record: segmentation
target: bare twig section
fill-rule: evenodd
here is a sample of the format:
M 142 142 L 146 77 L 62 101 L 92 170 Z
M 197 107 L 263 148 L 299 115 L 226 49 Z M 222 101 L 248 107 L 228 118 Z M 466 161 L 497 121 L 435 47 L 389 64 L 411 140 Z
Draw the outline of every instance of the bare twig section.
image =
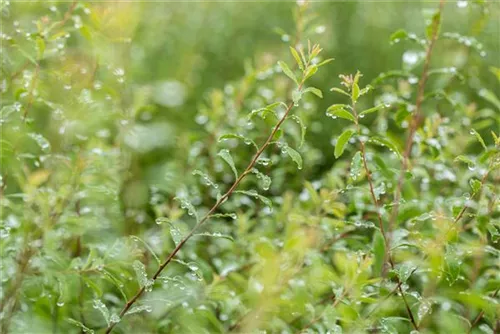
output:
M 51 28 L 52 29 L 57 29 L 61 27 L 71 18 L 74 11 L 75 10 L 78 3 L 78 1 L 76 0 L 74 0 L 68 9 L 65 13 L 62 20 L 59 21 L 54 24 Z
M 475 326 L 477 325 L 484 315 L 484 310 L 481 310 L 481 311 L 476 317 L 471 324 L 471 326 L 469 329 L 468 334 L 470 334 Z M 493 296 L 491 297 L 496 298 L 500 289 L 500 288 L 497 288 L 497 289 L 493 295 Z M 498 333 L 498 331 L 495 331 L 495 333 Z M 495 326 L 498 326 L 498 322 L 497 325 Z
M 274 137 L 288 116 L 294 106 L 294 102 L 290 102 L 287 106 L 284 114 L 274 127 L 264 144 L 260 147 L 247 167 L 240 175 L 225 194 L 220 197 L 208 212 L 195 226 L 179 243 L 155 272 L 152 278 L 154 282 L 166 267 L 189 239 L 231 195 L 236 189 L 241 182 L 251 171 L 261 155 L 271 143 Z M 123 317 L 131 307 L 145 292 L 145 287 L 141 287 L 137 292 L 124 306 L 120 313 L 120 317 Z M 116 323 L 111 323 L 106 329 L 105 333 L 110 333 L 113 329 Z M 297 88 L 300 90 L 304 83 L 304 78 Z
M 409 166 L 414 139 L 415 134 L 422 120 L 422 105 L 424 98 L 425 88 L 429 74 L 430 63 L 435 44 L 437 40 L 439 32 L 438 28 L 441 22 L 441 14 L 438 20 L 433 22 L 433 32 L 428 44 L 425 57 L 423 69 L 418 85 L 415 108 L 410 124 L 409 133 L 406 142 L 405 149 L 403 155 L 402 167 L 395 192 L 394 199 L 394 204 L 389 221 L 388 230 L 392 231 L 397 219 L 399 212 L 399 205 L 401 198 L 402 189 L 405 174 Z M 438 12 L 439 11 L 440 15 L 443 11 L 445 0 L 440 0 Z
M 384 266 L 388 262 L 393 270 L 395 269 L 395 265 L 390 252 L 390 241 L 386 233 L 383 222 L 380 205 L 374 190 L 373 180 L 371 175 L 371 171 L 367 164 L 367 159 L 365 145 L 364 141 L 360 139 L 360 149 L 362 157 L 363 165 L 368 182 L 370 190 L 371 197 L 375 206 L 375 210 L 376 210 L 379 228 L 383 237 L 386 249 L 385 254 Z M 407 312 L 413 327 L 418 331 L 418 326 L 401 286 L 401 282 L 396 275 L 397 283 L 397 287 L 400 293 L 404 303 Z M 353 100 L 352 106 L 352 110 L 356 120 L 355 124 L 358 132 L 361 136 L 361 130 L 359 124 L 359 118 L 355 107 L 355 103 Z

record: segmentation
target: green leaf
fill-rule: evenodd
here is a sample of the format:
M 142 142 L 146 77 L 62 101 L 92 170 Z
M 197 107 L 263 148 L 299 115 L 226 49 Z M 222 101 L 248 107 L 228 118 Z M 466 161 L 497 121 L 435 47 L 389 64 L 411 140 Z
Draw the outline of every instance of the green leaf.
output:
M 351 97 L 351 95 L 345 91 L 339 88 L 333 87 L 335 88 L 331 88 L 330 91 L 334 91 L 341 94 L 345 95 L 349 97 Z
M 110 314 L 108 309 L 106 305 L 99 299 L 94 299 L 93 303 L 93 307 L 99 311 L 105 320 L 108 325 L 110 324 Z
M 302 98 L 303 92 L 299 90 L 294 90 L 292 93 L 292 99 L 295 106 L 298 106 L 298 104 Z
M 331 105 L 327 110 L 327 115 L 333 118 L 339 117 L 345 119 L 349 120 L 355 123 L 356 123 L 356 119 L 352 114 L 342 107 L 342 105 Z
M 382 234 L 379 230 L 376 230 L 373 237 L 372 248 L 373 248 L 374 260 L 373 264 L 374 272 L 375 275 L 380 275 L 382 272 L 385 261 L 385 254 L 386 252 L 385 241 Z
M 249 145 L 253 145 L 258 151 L 258 147 L 256 143 L 251 139 L 245 136 L 238 134 L 231 133 L 227 133 L 220 136 L 218 140 L 219 142 L 222 141 L 229 139 L 236 139 L 243 140 L 245 144 Z
M 392 43 L 396 43 L 407 38 L 408 37 L 408 33 L 404 30 L 403 29 L 399 29 L 390 36 L 390 42 Z
M 348 141 L 354 133 L 354 131 L 350 129 L 348 129 L 343 132 L 339 137 L 336 143 L 334 153 L 335 158 L 339 158 L 343 153 L 345 149 L 345 147 Z
M 356 152 L 351 161 L 350 173 L 350 177 L 354 180 L 358 179 L 356 178 L 361 174 L 362 166 L 362 155 L 360 151 Z
M 384 104 L 383 104 L 381 104 L 372 108 L 367 109 L 361 112 L 360 112 L 359 116 L 362 117 L 363 117 L 367 114 L 369 114 L 380 110 L 386 107 L 385 106 Z
M 185 198 L 181 197 L 176 197 L 173 199 L 177 201 L 181 204 L 181 208 L 187 210 L 189 216 L 192 216 L 196 218 L 196 221 L 199 221 L 199 218 L 197 212 L 195 208 L 189 200 Z
M 174 242 L 174 243 L 177 247 L 184 238 L 184 235 L 176 225 L 172 224 L 170 224 L 170 229 L 169 229 L 171 237 Z
M 148 278 L 146 271 L 146 269 L 143 263 L 137 260 L 136 259 L 133 263 L 133 268 L 136 274 L 138 282 L 141 288 L 150 288 L 154 283 L 154 281 L 149 279 Z
M 360 94 L 360 90 L 358 84 L 356 83 L 354 83 L 352 87 L 351 97 L 354 103 L 355 102 L 358 100 Z
M 322 61 L 315 66 L 320 67 L 329 63 L 335 59 L 333 58 L 329 58 L 327 59 L 326 59 Z
M 468 157 L 464 155 L 458 155 L 454 160 L 455 162 L 460 161 L 466 163 L 470 168 L 474 168 L 475 166 L 475 162 L 471 159 Z
M 483 147 L 486 151 L 487 149 L 487 147 L 483 139 L 479 133 L 474 129 L 471 129 L 470 134 L 474 135 Z
M 294 48 L 290 46 L 290 50 L 300 69 L 301 70 L 303 71 L 304 70 L 304 66 L 300 57 L 298 53 L 295 48 Z
M 392 151 L 401 159 L 402 157 L 400 151 L 395 143 L 389 139 L 384 137 L 378 136 L 374 136 L 369 139 L 369 141 L 378 145 L 384 146 L 388 148 Z
M 298 169 L 302 169 L 302 164 L 303 164 L 301 155 L 295 150 L 292 148 L 288 146 L 285 147 L 286 152 L 292 159 L 297 165 Z
M 311 65 L 306 71 L 305 75 L 304 76 L 304 81 L 308 79 L 314 75 L 317 71 L 318 70 L 318 66 L 314 65 Z
M 238 178 L 238 173 L 235 166 L 234 161 L 228 149 L 221 149 L 223 150 L 219 151 L 218 156 L 219 156 L 229 165 L 233 172 L 236 178 Z
M 298 85 L 298 83 L 297 79 L 295 75 L 290 69 L 286 63 L 282 61 L 278 61 L 278 64 L 284 73 L 290 78 Z
M 406 282 L 410 277 L 416 268 L 416 267 L 409 265 L 411 264 L 403 263 L 405 264 L 401 264 L 396 270 L 397 274 L 399 278 L 402 283 L 406 283 Z
M 321 98 L 323 98 L 323 95 L 321 90 L 317 88 L 313 87 L 306 87 L 308 88 L 304 89 L 303 93 L 310 92 L 317 96 Z
M 68 322 L 78 327 L 80 327 L 82 332 L 85 333 L 94 334 L 94 330 L 91 330 L 93 329 L 87 327 L 82 323 L 81 322 L 71 318 L 68 318 L 67 321 Z
M 479 96 L 491 103 L 499 110 L 500 110 L 500 101 L 494 93 L 487 89 L 483 88 L 478 92 Z
M 224 234 L 217 232 L 201 232 L 203 233 L 198 233 L 193 235 L 193 237 L 197 237 L 195 236 L 201 237 L 199 236 L 204 237 L 221 238 L 226 239 L 232 241 L 234 241 L 234 239 L 232 236 Z
M 271 178 L 268 176 L 259 171 L 257 168 L 252 168 L 251 172 L 257 176 L 257 179 L 259 179 L 263 190 L 267 191 L 269 189 L 272 182 Z
M 294 120 L 297 124 L 299 124 L 301 131 L 301 139 L 299 145 L 299 149 L 304 144 L 305 140 L 306 130 L 307 128 L 299 116 L 295 115 L 293 115 L 289 116 L 289 118 Z
M 431 21 L 427 27 L 426 28 L 426 35 L 429 41 L 430 40 L 432 39 L 439 34 L 441 19 L 441 15 L 440 11 L 437 11 L 433 16 Z
M 217 190 L 219 193 L 219 187 L 216 183 L 212 181 L 208 175 L 199 170 L 195 170 L 191 173 L 194 175 L 200 176 L 203 180 L 205 184 L 205 185 L 210 186 Z
M 46 45 L 44 39 L 38 36 L 37 36 L 36 40 L 37 50 L 37 59 L 40 60 L 43 58 Z
M 259 194 L 258 193 L 257 191 L 253 190 L 247 190 L 249 191 L 241 190 L 236 190 L 235 193 L 238 193 L 246 195 L 254 198 L 259 200 L 265 204 L 267 206 L 272 209 L 272 204 L 271 200 L 266 197 Z
M 491 66 L 490 68 L 490 72 L 494 74 L 500 83 L 500 68 L 495 67 Z
M 478 192 L 481 189 L 482 185 L 481 181 L 473 178 L 469 180 L 469 183 L 472 189 L 474 194 Z

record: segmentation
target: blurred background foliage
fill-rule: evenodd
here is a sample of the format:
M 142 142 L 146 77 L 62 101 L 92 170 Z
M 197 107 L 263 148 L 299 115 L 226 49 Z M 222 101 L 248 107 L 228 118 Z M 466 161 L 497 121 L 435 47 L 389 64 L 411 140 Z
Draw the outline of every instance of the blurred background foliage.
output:
M 338 318 L 347 333 L 360 333 L 381 318 L 378 329 L 385 333 L 409 332 L 409 324 L 398 318 L 406 315 L 388 286 L 375 291 L 363 288 L 373 283 L 372 258 L 361 252 L 372 243 L 373 229 L 366 221 L 360 232 L 329 254 L 316 247 L 356 229 L 363 209 L 351 203 L 366 198 L 362 191 L 349 197 L 336 191 L 346 188 L 350 158 L 334 159 L 334 140 L 347 123 L 325 117 L 325 110 L 340 99 L 327 90 L 339 84 L 338 74 L 363 72 L 362 83 L 373 83 L 378 90 L 359 103 L 367 109 L 378 101 L 392 103 L 402 95 L 414 96 L 415 84 L 410 80 L 376 81 L 380 73 L 402 69 L 418 76 L 422 63 L 421 48 L 409 42 L 389 43 L 389 36 L 399 28 L 423 36 L 429 15 L 438 5 L 430 1 L 313 2 L 307 5 L 293 2 L 239 2 L 1 1 L 1 166 L 2 328 L 13 333 L 68 333 L 103 328 L 137 289 L 136 274 L 155 271 L 157 255 L 162 260 L 174 246 L 169 223 L 154 220 L 167 216 L 182 232 L 194 224 L 173 198 L 185 195 L 203 213 L 213 204 L 217 188 L 207 188 L 192 171 L 201 169 L 223 188 L 232 184 L 233 176 L 216 154 L 222 148 L 229 148 L 238 169 L 243 170 L 252 156 L 251 147 L 232 140 L 218 144 L 218 137 L 226 132 L 245 133 L 259 144 L 264 141 L 274 123 L 270 118 L 247 125 L 248 112 L 276 101 L 289 101 L 291 84 L 277 69 L 277 59 L 293 63 L 288 45 L 321 43 L 324 58 L 336 58 L 311 79 L 312 85 L 323 89 L 323 100 L 308 96 L 296 111 L 308 128 L 301 152 L 305 165 L 298 172 L 292 160 L 272 148 L 258 168 L 273 179 L 268 192 L 263 179 L 246 180 L 243 188 L 260 188 L 275 202 L 273 211 L 241 194 L 224 205 L 223 212 L 237 212 L 238 219 L 220 218 L 204 227 L 207 231 L 231 235 L 235 240 L 199 237 L 188 244 L 154 289 L 137 305 L 141 308 L 116 327 L 122 333 L 193 333 L 237 331 L 248 333 L 264 328 L 271 333 L 292 333 L 322 314 L 322 320 L 313 322 L 315 332 L 340 333 Z M 432 104 L 423 113 L 433 119 L 436 110 L 447 119 L 454 138 L 430 159 L 418 161 L 429 166 L 454 159 L 458 155 L 478 156 L 482 145 L 471 140 L 470 126 L 480 131 L 487 145 L 494 145 L 489 131 L 500 132 L 499 74 L 500 36 L 500 4 L 494 1 L 449 1 L 445 6 L 442 33 L 459 33 L 439 40 L 430 66 L 451 69 L 451 75 L 431 76 L 427 90 L 443 89 L 461 108 Z M 478 265 L 485 281 L 465 298 L 455 294 L 468 288 L 465 280 L 434 299 L 424 299 L 425 279 L 415 283 L 415 306 L 427 327 L 425 333 L 466 332 L 467 324 L 446 312 L 452 308 L 463 317 L 471 317 L 485 308 L 489 324 L 498 314 L 497 302 L 484 297 L 490 286 L 498 282 L 498 244 L 484 257 L 475 253 L 468 266 L 455 274 L 467 276 Z M 461 199 L 470 171 L 449 166 L 442 167 L 454 175 L 423 186 L 425 204 L 404 210 L 407 219 L 424 214 L 441 196 Z M 388 133 L 403 148 L 405 127 L 393 120 L 392 109 L 378 117 L 368 117 L 367 127 Z M 331 309 L 320 308 L 331 298 L 331 288 L 338 297 L 348 290 L 353 303 L 342 303 Z M 386 295 L 392 301 L 360 318 L 362 303 L 370 304 Z M 301 141 L 301 129 L 292 121 L 283 129 L 294 146 Z M 463 254 L 491 241 L 492 236 L 463 241 Z M 439 270 L 444 253 L 438 253 L 429 270 Z M 398 168 L 392 157 L 374 149 L 392 167 Z M 418 197 L 418 190 L 409 189 L 409 199 Z M 441 305 L 433 316 L 428 309 L 437 304 Z M 438 228 L 446 242 L 446 227 Z M 497 220 L 499 214 L 483 213 Z

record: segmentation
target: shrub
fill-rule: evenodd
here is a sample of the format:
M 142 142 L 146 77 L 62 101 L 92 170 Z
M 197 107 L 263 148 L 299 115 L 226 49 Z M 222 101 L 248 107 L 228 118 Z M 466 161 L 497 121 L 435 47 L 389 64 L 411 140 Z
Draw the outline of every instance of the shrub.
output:
M 500 220 L 499 205 L 500 128 L 499 68 L 490 65 L 486 47 L 476 38 L 447 30 L 453 12 L 468 7 L 472 34 L 479 36 L 500 11 L 495 4 L 459 2 L 453 9 L 442 0 L 439 5 L 425 4 L 423 33 L 398 29 L 390 35 L 391 55 L 401 53 L 403 67 L 393 65 L 376 76 L 371 68 L 337 76 L 335 64 L 358 69 L 356 55 L 349 63 L 337 56 L 353 50 L 345 40 L 336 51 L 321 24 L 333 15 L 328 3 L 266 4 L 193 4 L 89 3 L 2 3 L 1 166 L 1 328 L 4 333 L 98 332 L 149 333 L 308 333 L 493 333 L 500 330 L 498 297 Z M 276 30 L 283 46 L 272 41 L 267 52 L 255 45 L 255 55 L 246 61 L 240 80 L 218 69 L 217 65 L 238 73 L 245 52 L 224 47 L 236 29 L 252 27 L 253 39 L 268 39 L 257 22 L 241 20 L 229 29 L 223 26 L 240 11 L 273 17 L 286 28 Z M 173 25 L 163 40 L 168 58 L 163 60 L 156 40 L 159 17 Z M 189 45 L 199 45 L 207 27 L 214 28 L 216 45 L 202 44 L 207 50 L 189 51 Z M 183 80 L 166 80 L 156 73 L 176 69 Z M 194 32 L 181 29 L 180 15 L 199 28 Z M 283 8 L 293 9 L 293 25 L 282 19 Z M 352 3 L 334 5 L 349 12 Z

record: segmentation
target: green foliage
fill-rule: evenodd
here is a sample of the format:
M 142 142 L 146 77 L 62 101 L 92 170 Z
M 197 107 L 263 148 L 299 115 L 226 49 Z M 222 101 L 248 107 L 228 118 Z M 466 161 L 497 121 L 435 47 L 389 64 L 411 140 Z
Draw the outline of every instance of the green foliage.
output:
M 493 333 L 499 331 L 500 185 L 500 73 L 497 54 L 500 7 L 488 1 L 422 2 L 405 4 L 334 2 L 203 3 L 2 1 L 0 104 L 0 249 L 1 255 L 0 332 L 5 333 L 391 333 Z

